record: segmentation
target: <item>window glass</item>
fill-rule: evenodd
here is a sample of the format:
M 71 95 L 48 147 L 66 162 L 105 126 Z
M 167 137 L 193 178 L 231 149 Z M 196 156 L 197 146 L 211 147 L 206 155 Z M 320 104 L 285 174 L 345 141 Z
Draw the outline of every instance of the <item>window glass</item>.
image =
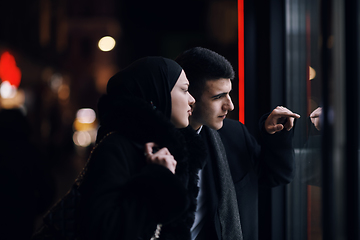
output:
M 286 101 L 290 109 L 300 114 L 301 118 L 296 123 L 294 143 L 296 164 L 297 169 L 295 178 L 292 183 L 287 186 L 287 239 L 297 240 L 310 239 L 322 239 L 322 225 L 321 221 L 322 217 L 321 213 L 322 205 L 322 173 L 321 136 L 322 91 L 323 78 L 321 56 L 322 42 L 321 19 L 320 1 L 297 1 L 295 0 L 286 2 L 286 51 L 287 55 L 286 68 L 287 81 L 286 96 Z

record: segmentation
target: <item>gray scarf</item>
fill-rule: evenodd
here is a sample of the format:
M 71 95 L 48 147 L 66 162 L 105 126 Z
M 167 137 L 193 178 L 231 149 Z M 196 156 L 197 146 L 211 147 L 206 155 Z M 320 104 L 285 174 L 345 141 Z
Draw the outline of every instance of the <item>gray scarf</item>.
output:
M 221 229 L 221 235 L 223 240 L 243 240 L 243 238 L 238 207 L 235 189 L 231 176 L 231 174 L 227 160 L 225 149 L 223 145 L 220 137 L 217 131 L 210 129 L 209 134 L 211 146 L 215 151 L 216 164 L 214 167 L 219 177 L 219 203 L 217 211 L 220 219 Z

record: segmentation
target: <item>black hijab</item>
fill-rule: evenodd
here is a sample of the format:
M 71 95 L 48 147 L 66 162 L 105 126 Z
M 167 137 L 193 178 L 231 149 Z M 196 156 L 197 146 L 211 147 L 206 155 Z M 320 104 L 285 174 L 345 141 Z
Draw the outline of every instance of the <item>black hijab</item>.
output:
M 111 77 L 107 85 L 107 94 L 102 97 L 99 101 L 98 108 L 99 112 L 100 124 L 102 118 L 107 115 L 111 115 L 111 111 L 115 111 L 113 107 L 117 102 L 129 97 L 144 100 L 147 104 L 151 104 L 155 108 L 160 111 L 169 119 L 171 115 L 171 91 L 180 75 L 182 70 L 182 68 L 173 60 L 161 57 L 145 57 L 136 61 L 123 70 Z

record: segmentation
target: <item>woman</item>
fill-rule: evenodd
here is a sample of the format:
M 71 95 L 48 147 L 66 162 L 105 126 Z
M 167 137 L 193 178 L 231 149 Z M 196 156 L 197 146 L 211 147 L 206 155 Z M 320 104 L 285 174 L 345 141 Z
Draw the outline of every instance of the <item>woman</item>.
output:
M 77 181 L 80 200 L 79 206 L 76 210 L 76 239 L 153 239 L 155 230 L 157 236 L 161 225 L 160 239 L 190 239 L 190 229 L 194 219 L 194 212 L 196 208 L 196 197 L 198 192 L 197 181 L 197 172 L 203 165 L 203 147 L 199 137 L 188 125 L 188 118 L 191 113 L 191 106 L 195 101 L 188 91 L 189 83 L 182 69 L 176 62 L 169 59 L 158 57 L 147 57 L 137 61 L 115 75 L 108 82 L 106 94 L 100 98 L 98 108 L 100 127 L 98 131 L 97 144 L 90 157 L 86 168 Z

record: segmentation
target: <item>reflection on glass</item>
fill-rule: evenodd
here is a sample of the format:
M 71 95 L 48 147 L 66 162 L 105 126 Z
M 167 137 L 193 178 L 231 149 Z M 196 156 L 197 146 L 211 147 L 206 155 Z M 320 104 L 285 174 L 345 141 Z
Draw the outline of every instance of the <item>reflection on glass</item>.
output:
M 315 239 L 322 239 L 323 235 L 322 226 L 322 215 L 321 211 L 322 207 L 322 162 L 321 141 L 322 111 L 322 88 L 323 80 L 321 56 L 322 45 L 321 20 L 320 1 L 293 1 L 287 1 L 287 36 L 288 45 L 286 51 L 288 55 L 287 69 L 288 73 L 288 101 L 296 107 L 290 106 L 300 113 L 304 118 L 297 122 L 297 131 L 294 137 L 295 149 L 295 155 L 297 170 L 296 176 L 292 183 L 288 186 L 288 208 L 289 216 L 288 239 L 296 240 Z
M 310 65 L 309 70 L 309 80 L 311 80 L 315 78 L 316 77 L 316 73 L 315 69 L 313 69 Z

